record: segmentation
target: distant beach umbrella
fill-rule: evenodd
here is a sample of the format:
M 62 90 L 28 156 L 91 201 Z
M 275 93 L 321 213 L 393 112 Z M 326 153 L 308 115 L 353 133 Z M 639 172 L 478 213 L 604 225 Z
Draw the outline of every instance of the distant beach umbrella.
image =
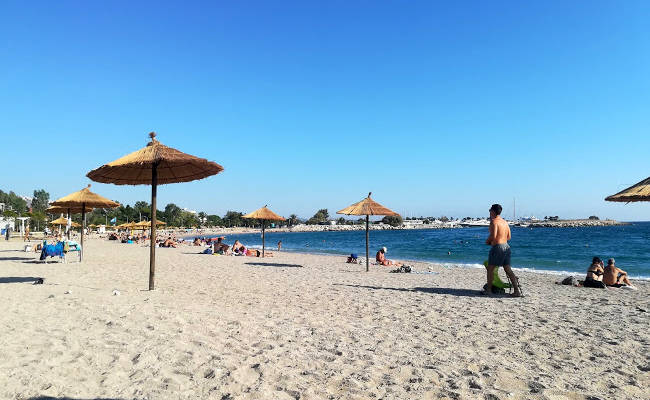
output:
M 152 185 L 151 219 L 156 221 L 156 213 L 157 185 L 192 181 L 205 178 L 223 172 L 223 167 L 217 163 L 193 156 L 162 144 L 155 139 L 155 132 L 149 134 L 151 140 L 146 147 L 118 159 L 89 172 L 87 176 L 92 180 L 103 183 L 110 183 L 120 185 Z M 149 290 L 154 290 L 155 266 L 156 224 L 151 224 L 150 243 L 150 261 Z
M 142 221 L 137 223 L 136 224 L 135 222 L 134 227 L 140 229 L 145 228 L 150 228 L 151 226 L 151 222 L 149 221 Z M 156 225 L 166 225 L 166 223 L 162 221 L 158 221 L 157 220 Z
M 387 208 L 371 199 L 371 191 L 365 199 L 337 212 L 337 214 L 366 216 L 366 271 L 369 272 L 369 215 L 392 216 L 400 215 L 399 214 Z
M 80 259 L 83 259 L 84 245 L 85 213 L 93 208 L 114 208 L 119 207 L 119 203 L 110 200 L 90 191 L 90 183 L 86 188 L 68 195 L 50 203 L 52 207 L 64 208 L 68 208 L 68 214 L 70 214 L 72 209 L 80 209 L 82 215 L 81 246 Z
M 49 223 L 53 225 L 60 225 L 58 226 L 68 225 L 68 224 L 72 227 L 80 227 L 81 225 L 73 221 L 70 221 L 66 218 L 62 216 L 57 219 L 50 222 Z
M 635 202 L 650 201 L 650 177 L 624 190 L 613 195 L 609 196 L 605 198 L 606 201 L 615 202 Z
M 260 220 L 262 225 L 262 240 L 263 244 L 262 257 L 266 256 L 265 255 L 265 227 L 266 221 L 284 221 L 285 219 L 268 209 L 266 205 L 265 206 L 255 211 L 241 217 L 243 218 Z

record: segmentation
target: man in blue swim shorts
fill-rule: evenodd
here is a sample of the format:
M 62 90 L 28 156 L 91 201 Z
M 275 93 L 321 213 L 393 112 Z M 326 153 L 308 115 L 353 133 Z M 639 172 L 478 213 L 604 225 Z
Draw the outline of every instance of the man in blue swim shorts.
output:
M 511 238 L 511 232 L 507 222 L 500 216 L 502 209 L 501 205 L 497 204 L 493 204 L 490 209 L 490 220 L 489 235 L 485 244 L 492 246 L 489 253 L 487 272 L 487 286 L 486 295 L 492 295 L 492 284 L 496 267 L 502 266 L 513 285 L 514 291 L 513 296 L 517 297 L 521 297 L 518 281 L 511 268 L 511 250 L 508 242 Z

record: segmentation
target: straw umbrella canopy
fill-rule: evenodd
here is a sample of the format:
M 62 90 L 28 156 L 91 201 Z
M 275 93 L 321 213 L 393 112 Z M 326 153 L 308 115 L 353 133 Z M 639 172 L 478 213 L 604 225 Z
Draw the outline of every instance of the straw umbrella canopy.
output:
M 65 207 L 51 206 L 46 209 L 46 213 L 51 214 L 69 213 L 70 214 L 78 214 L 82 213 L 82 207 L 69 207 L 71 208 Z M 89 212 L 93 210 L 93 208 L 89 207 L 87 207 L 84 211 Z
M 50 222 L 49 223 L 53 225 L 67 225 L 67 220 L 68 219 L 62 216 Z
M 90 191 L 90 183 L 86 188 L 63 197 L 51 203 L 52 206 L 72 209 L 73 208 L 81 208 L 82 219 L 81 240 L 81 247 L 80 258 L 83 259 L 84 245 L 85 214 L 88 208 L 116 208 L 120 204 Z
M 369 216 L 371 215 L 392 216 L 399 215 L 399 214 L 387 208 L 371 199 L 371 191 L 366 198 L 359 202 L 352 204 L 352 205 L 337 212 L 337 214 L 366 216 L 366 271 L 369 272 Z
M 617 202 L 627 202 L 625 203 L 633 202 L 650 201 L 650 177 L 624 190 L 613 195 L 609 196 L 605 198 L 606 201 Z
M 142 222 L 135 223 L 134 227 L 139 228 L 149 228 L 151 225 L 151 221 L 140 221 Z M 166 225 L 166 223 L 162 221 L 156 221 L 156 225 Z
M 266 256 L 265 255 L 265 227 L 266 221 L 284 221 L 285 219 L 268 209 L 266 205 L 265 206 L 255 211 L 243 216 L 242 218 L 252 219 L 256 219 L 261 220 L 262 228 L 262 240 L 263 244 L 262 257 Z
M 146 147 L 129 154 L 89 172 L 87 176 L 94 181 L 122 185 L 151 185 L 152 189 L 151 214 L 151 219 L 156 221 L 156 211 L 157 185 L 192 181 L 205 178 L 223 172 L 223 167 L 217 163 L 193 156 L 162 144 L 155 138 L 156 134 L 152 131 L 149 135 L 151 140 Z M 151 224 L 150 245 L 150 260 L 149 291 L 154 289 L 155 266 L 156 224 Z

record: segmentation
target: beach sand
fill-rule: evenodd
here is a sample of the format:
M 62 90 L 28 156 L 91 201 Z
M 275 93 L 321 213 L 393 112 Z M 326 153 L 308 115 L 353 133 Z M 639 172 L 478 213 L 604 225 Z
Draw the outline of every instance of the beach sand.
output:
M 431 264 L 413 263 L 416 270 L 438 273 L 394 274 L 374 265 L 368 274 L 363 265 L 345 264 L 345 257 L 276 252 L 273 258 L 232 257 L 195 254 L 201 249 L 193 246 L 157 250 L 156 291 L 147 291 L 149 248 L 94 239 L 87 240 L 84 263 L 37 263 L 37 254 L 21 252 L 22 242 L 0 242 L 0 399 L 23 399 L 45 396 L 80 399 L 439 399 L 650 399 L 650 285 L 640 283 L 637 290 L 575 288 L 553 284 L 559 277 L 518 271 L 527 298 L 488 298 L 478 295 L 486 276 L 482 269 L 448 269 Z M 36 277 L 46 278 L 44 285 L 31 285 Z

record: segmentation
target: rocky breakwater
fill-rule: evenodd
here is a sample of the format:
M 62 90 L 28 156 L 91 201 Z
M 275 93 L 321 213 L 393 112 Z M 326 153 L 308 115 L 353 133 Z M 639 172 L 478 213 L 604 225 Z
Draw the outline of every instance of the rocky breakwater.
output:
M 606 219 L 607 220 L 584 219 L 577 219 L 573 220 L 559 220 L 549 221 L 551 220 L 529 222 L 529 227 L 553 227 L 557 228 L 582 227 L 609 226 L 626 225 L 627 223 Z

